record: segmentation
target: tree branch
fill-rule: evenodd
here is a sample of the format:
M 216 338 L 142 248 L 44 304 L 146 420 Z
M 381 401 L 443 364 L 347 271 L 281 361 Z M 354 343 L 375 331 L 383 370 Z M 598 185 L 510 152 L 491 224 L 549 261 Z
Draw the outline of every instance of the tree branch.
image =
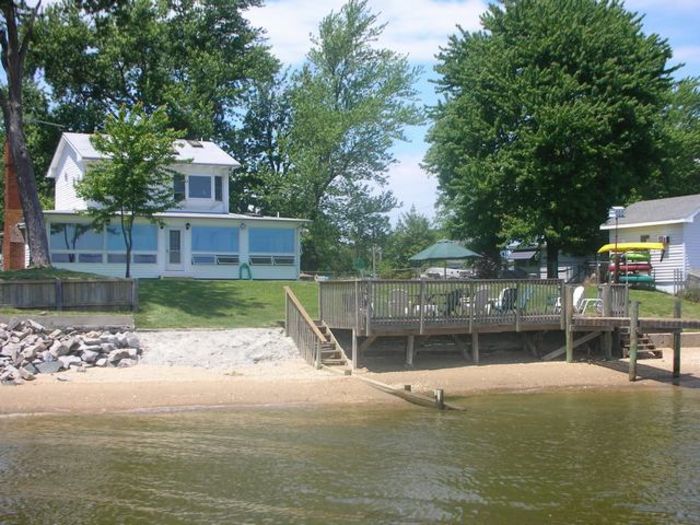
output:
M 41 6 L 41 0 L 37 4 L 31 11 L 30 17 L 26 24 L 26 31 L 23 39 L 20 45 L 19 52 L 19 58 L 20 68 L 23 70 L 24 63 L 28 48 L 29 41 L 31 40 L 33 34 L 34 24 L 39 10 Z

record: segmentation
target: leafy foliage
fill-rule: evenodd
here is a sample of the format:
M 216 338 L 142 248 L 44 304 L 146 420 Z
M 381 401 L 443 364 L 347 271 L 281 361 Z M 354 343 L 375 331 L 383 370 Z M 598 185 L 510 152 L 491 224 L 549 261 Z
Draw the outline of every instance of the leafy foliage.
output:
M 659 121 L 671 83 L 666 64 L 672 53 L 667 43 L 656 35 L 643 35 L 640 18 L 626 11 L 620 3 L 591 0 L 505 0 L 499 5 L 492 5 L 482 18 L 483 32 L 458 32 L 439 55 L 438 86 L 445 99 L 432 111 L 435 122 L 427 138 L 431 144 L 426 160 L 427 167 L 438 176 L 445 207 L 450 211 L 452 227 L 476 241 L 475 248 L 488 253 L 480 244 L 489 246 L 492 254 L 507 240 L 545 240 L 555 258 L 559 248 L 575 253 L 588 248 L 609 205 L 627 200 L 635 189 L 647 182 L 661 160 Z M 550 271 L 557 263 L 549 258 Z
M 177 155 L 173 148 L 174 141 L 182 134 L 167 127 L 168 119 L 164 109 L 159 109 L 148 116 L 140 105 L 136 105 L 131 111 L 121 107 L 116 117 L 107 117 L 104 133 L 94 135 L 91 139 L 93 146 L 106 157 L 92 165 L 83 178 L 76 186 L 78 195 L 89 202 L 95 202 L 97 206 L 89 205 L 87 212 L 93 219 L 93 225 L 100 230 L 112 220 L 119 220 L 126 247 L 126 277 L 129 277 L 132 242 L 132 232 L 134 221 L 137 215 L 158 223 L 156 215 L 176 206 L 172 183 L 173 172 L 169 167 L 175 162 Z
M 409 258 L 426 248 L 438 240 L 439 233 L 431 224 L 428 218 L 418 213 L 413 206 L 409 211 L 401 215 L 395 227 L 388 238 L 387 247 L 384 251 L 383 258 L 385 273 L 394 275 L 397 271 L 405 270 L 410 267 Z

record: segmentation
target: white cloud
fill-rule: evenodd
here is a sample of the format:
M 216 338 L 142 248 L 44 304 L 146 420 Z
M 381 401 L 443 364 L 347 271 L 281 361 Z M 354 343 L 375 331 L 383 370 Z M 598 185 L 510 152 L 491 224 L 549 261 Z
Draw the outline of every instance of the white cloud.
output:
M 700 45 L 689 45 L 685 46 L 679 46 L 673 49 L 673 57 L 675 61 L 685 62 L 689 63 L 693 63 L 700 62 Z
M 412 61 L 431 62 L 441 46 L 446 45 L 448 36 L 456 31 L 457 24 L 468 30 L 479 29 L 479 15 L 485 10 L 485 2 L 478 0 L 373 0 L 369 6 L 372 12 L 380 13 L 380 21 L 388 23 L 379 44 L 409 56 Z M 316 34 L 320 20 L 332 10 L 337 11 L 345 2 L 341 0 L 270 0 L 262 7 L 249 10 L 246 15 L 255 26 L 263 27 L 276 55 L 284 62 L 292 65 L 300 63 L 310 48 L 310 34 Z
M 436 178 L 428 175 L 420 166 L 423 156 L 423 152 L 399 156 L 397 163 L 390 168 L 388 175 L 390 187 L 402 205 L 390 213 L 391 221 L 395 224 L 400 214 L 407 212 L 414 206 L 418 212 L 432 219 L 435 214 L 435 204 L 437 192 L 437 182 Z

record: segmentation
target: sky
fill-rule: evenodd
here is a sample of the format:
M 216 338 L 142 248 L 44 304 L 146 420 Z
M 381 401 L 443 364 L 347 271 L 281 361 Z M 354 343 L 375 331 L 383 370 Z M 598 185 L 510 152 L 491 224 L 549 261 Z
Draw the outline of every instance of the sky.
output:
M 478 30 L 480 26 L 479 15 L 486 9 L 488 2 L 477 0 L 369 0 L 369 6 L 387 26 L 378 44 L 406 55 L 412 65 L 419 66 L 424 70 L 417 86 L 423 104 L 432 105 L 438 100 L 431 80 L 436 77 L 433 69 L 436 63 L 435 55 L 459 25 L 466 30 Z M 247 15 L 253 24 L 263 28 L 274 53 L 284 64 L 294 67 L 302 64 L 310 46 L 310 35 L 315 34 L 320 20 L 332 10 L 338 10 L 344 2 L 340 0 L 267 0 L 263 7 L 250 10 Z M 646 33 L 657 33 L 668 40 L 674 51 L 672 64 L 685 63 L 675 77 L 700 76 L 700 0 L 627 0 L 624 5 L 630 10 L 644 15 L 643 23 Z M 389 215 L 394 223 L 400 215 L 414 206 L 418 212 L 434 219 L 437 193 L 437 181 L 421 169 L 420 164 L 427 150 L 424 138 L 428 126 L 407 128 L 408 142 L 396 144 L 393 149 L 397 161 L 389 170 L 389 186 L 402 205 Z

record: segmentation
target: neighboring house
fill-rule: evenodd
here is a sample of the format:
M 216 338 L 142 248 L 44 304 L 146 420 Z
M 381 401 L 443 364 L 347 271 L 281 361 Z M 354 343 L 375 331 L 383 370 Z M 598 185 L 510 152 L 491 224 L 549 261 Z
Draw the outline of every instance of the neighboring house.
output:
M 160 226 L 143 219 L 137 219 L 133 229 L 132 275 L 137 278 L 171 276 L 215 279 L 230 279 L 247 278 L 249 270 L 253 279 L 297 279 L 300 272 L 300 229 L 305 220 L 229 213 L 229 175 L 240 164 L 212 142 L 179 140 L 174 144 L 179 162 L 171 167 L 177 174 L 173 181 L 173 192 L 183 198 L 180 207 L 156 216 L 164 224 Z M 52 265 L 56 267 L 113 276 L 123 276 L 125 269 L 125 247 L 117 218 L 101 232 L 91 229 L 91 218 L 79 212 L 87 209 L 87 203 L 76 194 L 75 183 L 82 178 L 92 162 L 103 158 L 92 146 L 89 134 L 63 133 L 46 176 L 55 179 L 55 209 L 45 211 Z
M 618 242 L 662 242 L 667 245 L 663 260 L 660 259 L 661 252 L 652 252 L 652 265 L 657 288 L 669 292 L 674 291 L 674 278 L 676 274 L 684 281 L 690 269 L 700 269 L 700 206 L 700 194 L 678 197 L 641 201 L 633 204 L 625 209 L 624 217 L 618 220 Z M 601 225 L 599 229 L 608 231 L 610 243 L 615 243 L 615 221 L 612 219 Z

